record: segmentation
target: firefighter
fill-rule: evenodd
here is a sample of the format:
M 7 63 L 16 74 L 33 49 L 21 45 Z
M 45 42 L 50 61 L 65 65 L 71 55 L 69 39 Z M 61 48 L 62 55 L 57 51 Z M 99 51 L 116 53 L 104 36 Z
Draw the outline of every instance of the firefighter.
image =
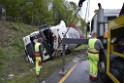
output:
M 97 34 L 95 33 L 94 32 L 88 42 L 88 54 L 90 67 L 89 78 L 91 80 L 97 80 L 98 68 L 99 57 L 99 53 L 101 50 L 105 50 L 104 49 L 102 42 L 98 39 L 97 38 Z
M 40 72 L 41 62 L 40 49 L 41 46 L 43 41 L 42 38 L 39 38 L 37 42 L 35 44 L 35 56 L 36 64 L 35 62 L 36 66 L 36 77 L 39 77 L 40 76 Z

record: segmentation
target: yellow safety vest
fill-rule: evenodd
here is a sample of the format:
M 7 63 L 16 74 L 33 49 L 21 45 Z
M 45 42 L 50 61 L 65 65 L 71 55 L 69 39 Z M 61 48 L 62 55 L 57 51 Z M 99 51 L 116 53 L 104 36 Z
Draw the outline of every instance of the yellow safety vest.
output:
M 35 56 L 39 56 L 40 54 L 39 50 L 39 46 L 42 45 L 40 43 L 36 43 L 35 46 Z
M 96 50 L 95 47 L 95 42 L 98 40 L 95 38 L 91 38 L 93 39 L 89 39 L 88 45 L 89 47 L 88 48 L 88 52 L 94 54 L 98 54 L 100 52 Z

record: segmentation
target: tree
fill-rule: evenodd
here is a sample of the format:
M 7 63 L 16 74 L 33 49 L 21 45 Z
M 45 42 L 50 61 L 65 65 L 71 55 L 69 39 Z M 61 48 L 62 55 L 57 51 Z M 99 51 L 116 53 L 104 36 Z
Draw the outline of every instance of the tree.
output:
M 68 26 L 72 23 L 76 24 L 80 20 L 84 20 L 82 19 L 77 15 L 75 16 L 74 14 L 77 9 L 77 5 L 76 4 L 72 2 L 68 2 L 65 0 L 1 0 L 3 1 L 2 3 L 4 2 L 6 8 L 7 20 L 10 21 L 17 22 L 21 22 L 29 24 L 39 25 L 46 24 L 55 25 L 59 23 L 60 23 L 61 20 L 64 20 L 67 26 Z M 83 22 L 85 21 L 81 21 Z

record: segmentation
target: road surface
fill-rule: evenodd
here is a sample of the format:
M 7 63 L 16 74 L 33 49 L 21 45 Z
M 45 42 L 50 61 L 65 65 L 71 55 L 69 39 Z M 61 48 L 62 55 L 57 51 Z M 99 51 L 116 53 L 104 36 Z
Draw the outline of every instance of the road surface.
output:
M 49 77 L 44 81 L 42 82 L 47 83 L 103 83 L 101 79 L 97 80 L 98 81 L 93 81 L 89 80 L 89 62 L 86 55 L 85 57 L 84 55 L 80 53 L 81 54 L 76 55 L 76 56 L 70 63 L 66 64 L 65 68 L 67 71 L 66 75 L 64 76 L 60 75 L 59 73 L 61 70 L 61 68 L 57 70 Z

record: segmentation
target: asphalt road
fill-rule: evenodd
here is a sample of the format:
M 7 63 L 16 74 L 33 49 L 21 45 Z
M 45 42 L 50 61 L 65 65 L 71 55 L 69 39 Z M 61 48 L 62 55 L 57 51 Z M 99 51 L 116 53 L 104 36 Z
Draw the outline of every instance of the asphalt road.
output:
M 86 61 L 82 61 L 80 64 L 79 62 L 77 66 L 74 70 L 64 82 L 65 83 L 102 83 L 102 81 L 100 79 L 96 81 L 93 81 L 89 80 L 89 64 L 88 60 L 84 60 Z
M 42 82 L 45 83 L 103 83 L 101 79 L 97 80 L 98 81 L 93 81 L 89 80 L 89 62 L 86 56 L 83 56 L 82 52 L 81 54 L 79 54 L 69 63 L 65 65 L 65 69 L 67 70 L 67 74 L 64 76 L 60 75 L 59 73 L 61 70 L 61 68 L 57 70 L 49 77 L 44 81 Z

